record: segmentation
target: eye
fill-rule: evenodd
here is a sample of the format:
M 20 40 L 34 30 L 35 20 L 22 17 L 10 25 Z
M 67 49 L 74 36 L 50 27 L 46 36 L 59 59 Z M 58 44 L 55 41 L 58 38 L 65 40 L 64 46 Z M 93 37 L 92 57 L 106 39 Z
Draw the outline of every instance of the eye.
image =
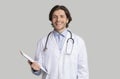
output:
M 53 14 L 52 18 L 55 19 L 58 17 L 54 15 Z
M 66 16 L 62 15 L 59 17 L 63 18 Z

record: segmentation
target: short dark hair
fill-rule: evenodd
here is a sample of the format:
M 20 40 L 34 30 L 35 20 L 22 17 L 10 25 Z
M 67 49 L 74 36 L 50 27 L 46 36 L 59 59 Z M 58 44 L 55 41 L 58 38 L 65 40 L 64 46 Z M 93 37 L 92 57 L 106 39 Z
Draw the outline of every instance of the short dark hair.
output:
M 60 10 L 60 9 L 64 11 L 68 19 L 68 23 L 66 24 L 66 28 L 67 28 L 69 23 L 71 23 L 69 22 L 73 20 L 72 19 L 71 15 L 69 11 L 65 6 L 61 5 L 55 5 L 51 10 L 49 14 L 49 20 L 52 21 L 52 16 L 54 12 L 54 11 L 59 10 Z

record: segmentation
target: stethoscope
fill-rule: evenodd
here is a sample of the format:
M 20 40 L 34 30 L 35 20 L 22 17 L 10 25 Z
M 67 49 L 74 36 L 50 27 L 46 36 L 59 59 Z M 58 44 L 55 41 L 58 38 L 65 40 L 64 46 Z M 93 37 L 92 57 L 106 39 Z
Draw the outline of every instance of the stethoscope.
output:
M 66 30 L 70 33 L 70 37 L 67 39 L 66 44 L 66 50 L 65 48 L 66 52 L 65 54 L 67 55 L 71 55 L 73 48 L 74 42 L 74 38 L 73 40 L 72 34 L 70 30 Z M 45 41 L 45 46 L 43 50 L 44 51 L 48 50 L 47 49 L 47 45 L 49 38 L 49 37 L 52 32 L 50 32 L 47 36 L 46 43 Z M 70 44 L 72 45 L 67 45 Z M 70 41 L 71 41 L 71 42 L 70 43 Z

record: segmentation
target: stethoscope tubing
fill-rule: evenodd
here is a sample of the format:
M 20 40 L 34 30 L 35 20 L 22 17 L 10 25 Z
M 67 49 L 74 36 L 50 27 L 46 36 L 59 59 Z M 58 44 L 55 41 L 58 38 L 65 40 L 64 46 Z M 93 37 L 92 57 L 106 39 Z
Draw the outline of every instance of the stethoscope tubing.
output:
M 70 39 L 71 41 L 72 39 L 72 43 L 74 46 L 74 40 L 72 36 L 72 32 L 70 30 L 66 30 L 70 33 L 70 38 L 67 39 L 67 45 Z M 50 32 L 47 36 L 46 43 L 45 41 L 45 46 L 43 50 L 44 51 L 48 50 L 47 49 L 47 45 L 49 38 L 49 37 L 52 32 Z M 72 48 L 73 50 L 73 45 Z M 67 47 L 67 46 L 66 45 L 66 47 Z M 67 49 L 66 48 L 66 50 L 67 50 Z M 72 51 L 71 50 L 71 52 L 72 52 Z

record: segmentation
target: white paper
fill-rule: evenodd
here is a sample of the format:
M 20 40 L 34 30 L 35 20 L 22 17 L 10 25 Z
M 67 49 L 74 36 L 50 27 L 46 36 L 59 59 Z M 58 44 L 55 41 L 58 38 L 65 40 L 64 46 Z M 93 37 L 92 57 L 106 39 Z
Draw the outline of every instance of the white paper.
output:
M 31 62 L 35 62 L 33 59 L 22 51 L 20 51 L 21 55 L 23 56 Z
M 23 56 L 31 62 L 35 62 L 32 58 L 22 51 L 20 51 L 21 55 Z M 40 67 L 43 71 L 47 73 L 47 72 L 43 67 L 41 64 Z

